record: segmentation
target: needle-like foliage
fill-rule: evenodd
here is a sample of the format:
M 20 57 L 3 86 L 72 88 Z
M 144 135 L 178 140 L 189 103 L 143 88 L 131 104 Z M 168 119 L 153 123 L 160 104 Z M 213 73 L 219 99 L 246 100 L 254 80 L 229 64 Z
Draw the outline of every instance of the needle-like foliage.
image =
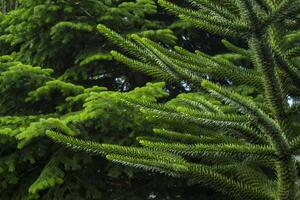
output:
M 136 86 L 142 86 L 147 80 L 145 75 L 133 72 L 113 60 L 109 52 L 112 48 L 109 42 L 96 30 L 97 24 L 102 23 L 116 30 L 124 36 L 134 33 L 138 35 L 169 44 L 175 44 L 177 37 L 170 27 L 175 18 L 162 21 L 165 11 L 159 9 L 155 0 L 83 0 L 0 0 L 0 151 L 0 200 L 65 199 L 113 199 L 124 194 L 125 188 L 128 195 L 134 187 L 130 183 L 136 177 L 131 168 L 113 165 L 103 159 L 78 152 L 66 151 L 62 145 L 55 145 L 45 136 L 45 132 L 50 129 L 72 136 L 80 132 L 80 137 L 108 143 L 113 142 L 124 145 L 135 143 L 135 133 L 140 132 L 150 133 L 154 126 L 145 120 L 142 115 L 137 109 L 124 105 L 120 100 L 118 91 L 132 89 Z M 165 95 L 163 83 L 156 83 L 137 89 L 131 94 L 139 96 L 148 97 L 153 100 Z M 96 173 L 91 179 L 90 173 Z M 114 187 L 114 193 L 108 192 Z M 176 31 L 182 29 L 178 25 Z M 100 180 L 102 184 L 94 184 Z
M 83 141 L 51 131 L 46 132 L 49 137 L 74 149 L 104 155 L 114 162 L 161 173 L 190 180 L 193 184 L 201 184 L 221 192 L 235 199 L 268 200 L 293 200 L 297 198 L 297 156 L 300 150 L 299 107 L 300 86 L 299 47 L 299 26 L 300 0 L 227 0 L 223 1 L 211 0 L 188 0 L 190 6 L 184 7 L 166 0 L 159 0 L 160 5 L 196 27 L 225 37 L 224 45 L 234 53 L 212 56 L 197 50 L 194 54 L 177 46 L 171 50 L 148 39 L 134 35 L 130 38 L 124 38 L 103 25 L 98 25 L 98 30 L 109 40 L 121 48 L 123 53 L 112 51 L 113 58 L 134 69 L 168 82 L 177 82 L 198 89 L 198 93 L 183 94 L 165 104 L 159 104 L 130 97 L 123 97 L 124 102 L 138 108 L 151 120 L 159 121 L 163 127 L 154 130 L 155 137 L 139 137 L 138 140 L 142 147 L 123 147 Z M 234 38 L 245 45 L 241 47 L 229 42 Z M 243 92 L 243 87 L 252 90 L 252 92 Z

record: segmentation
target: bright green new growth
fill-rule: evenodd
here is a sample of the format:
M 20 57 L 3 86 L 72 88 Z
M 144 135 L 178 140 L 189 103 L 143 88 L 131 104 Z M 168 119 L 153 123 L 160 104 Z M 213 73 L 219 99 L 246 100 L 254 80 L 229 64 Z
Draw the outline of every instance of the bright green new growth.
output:
M 11 56 L 0 56 L 0 89 L 2 96 L 0 100 L 1 104 L 0 109 L 0 142 L 1 146 L 0 171 L 0 188 L 1 192 L 0 199 L 82 199 L 88 199 L 84 194 L 82 198 L 74 191 L 82 190 L 82 184 L 70 181 L 68 177 L 84 180 L 86 173 L 73 175 L 74 173 L 84 170 L 82 166 L 93 163 L 91 156 L 81 155 L 77 152 L 67 152 L 64 147 L 57 145 L 45 138 L 45 134 L 51 130 L 73 136 L 79 133 L 84 137 L 84 131 L 94 129 L 90 134 L 95 136 L 95 131 L 102 138 L 114 133 L 115 141 L 123 137 L 123 129 L 139 132 L 146 130 L 151 131 L 153 125 L 145 121 L 139 111 L 122 103 L 120 99 L 121 92 L 108 91 L 105 87 L 94 86 L 89 88 L 56 79 L 52 76 L 53 70 L 23 64 L 14 60 Z M 165 83 L 150 83 L 145 86 L 121 95 L 130 95 L 134 98 L 142 98 L 152 102 L 167 95 L 163 88 Z M 93 193 L 98 200 L 102 188 L 90 186 L 90 182 L 85 184 L 89 193 Z M 26 174 L 26 169 L 30 169 L 28 175 L 22 180 L 22 174 Z M 20 182 L 25 184 L 19 187 Z M 56 192 L 54 197 L 51 192 Z M 123 140 L 125 144 L 129 140 Z M 13 195 L 10 191 L 16 191 Z M 121 134 L 117 136 L 115 132 Z M 111 120 L 116 118 L 120 120 Z
M 201 184 L 226 194 L 235 199 L 268 200 L 296 200 L 298 189 L 296 184 L 297 178 L 296 158 L 300 149 L 299 108 L 300 84 L 299 47 L 293 38 L 299 33 L 300 0 L 281 0 L 277 1 L 261 0 L 188 0 L 191 4 L 190 8 L 184 8 L 164 0 L 159 0 L 160 5 L 197 27 L 216 34 L 246 42 L 248 49 L 238 47 L 224 39 L 224 45 L 235 53 L 211 56 L 199 51 L 191 53 L 179 47 L 173 51 L 147 39 L 134 35 L 128 40 L 102 25 L 98 25 L 98 30 L 111 41 L 120 47 L 125 53 L 112 52 L 113 58 L 135 69 L 165 81 L 186 83 L 198 89 L 198 93 L 180 95 L 175 99 L 163 105 L 127 96 L 123 98 L 126 103 L 137 107 L 151 120 L 158 120 L 169 126 L 154 130 L 155 137 L 139 137 L 138 141 L 144 147 L 123 147 L 83 141 L 51 131 L 46 132 L 48 136 L 74 149 L 105 155 L 109 160 L 126 165 L 188 179 L 195 184 Z M 241 85 L 251 89 L 253 93 L 245 94 L 239 92 Z M 208 80 L 219 80 L 223 85 L 214 83 Z M 247 65 L 239 64 L 241 60 L 247 61 Z
M 158 9 L 155 0 L 86 0 L 82 1 L 72 0 L 1 0 L 0 5 L 0 115 L 0 199 L 8 200 L 33 199 L 111 199 L 123 194 L 123 185 L 112 193 L 107 191 L 115 182 L 119 182 L 121 177 L 131 182 L 135 176 L 132 169 L 111 164 L 103 159 L 77 152 L 66 151 L 63 146 L 54 143 L 45 136 L 45 131 L 52 129 L 71 136 L 78 132 L 82 138 L 92 138 L 96 141 L 117 143 L 127 145 L 134 142 L 134 135 L 140 132 L 148 132 L 152 130 L 153 124 L 146 122 L 141 113 L 136 109 L 123 104 L 120 100 L 119 93 L 114 91 L 128 90 L 147 82 L 140 73 L 132 73 L 128 68 L 121 68 L 122 64 L 112 61 L 112 56 L 109 51 L 113 48 L 105 38 L 101 36 L 96 28 L 99 23 L 112 27 L 124 36 L 132 33 L 169 44 L 176 44 L 176 37 L 170 26 L 174 19 L 166 20 L 159 19 L 166 13 Z M 133 94 L 139 96 L 146 96 L 154 99 L 164 94 L 163 89 L 164 85 L 155 83 L 139 89 Z M 98 172 L 92 177 L 86 175 L 92 172 Z M 94 184 L 100 180 L 102 184 Z M 126 190 L 129 195 L 131 190 Z

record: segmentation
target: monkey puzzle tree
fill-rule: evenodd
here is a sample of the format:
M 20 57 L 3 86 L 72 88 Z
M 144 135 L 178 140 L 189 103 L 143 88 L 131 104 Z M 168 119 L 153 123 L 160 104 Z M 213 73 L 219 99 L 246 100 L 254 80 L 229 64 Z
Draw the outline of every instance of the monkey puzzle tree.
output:
M 146 122 L 134 108 L 129 108 L 120 103 L 118 92 L 108 91 L 103 85 L 111 89 L 122 90 L 129 75 L 138 76 L 114 62 L 109 52 L 110 48 L 109 43 L 97 32 L 96 27 L 98 23 L 103 23 L 121 32 L 124 36 L 130 33 L 134 33 L 148 37 L 158 41 L 174 43 L 176 37 L 163 21 L 147 19 L 159 14 L 154 0 L 120 1 L 112 1 L 90 0 L 85 1 L 53 0 L 21 0 L 17 9 L 2 14 L 0 20 L 0 39 L 1 53 L 9 56 L 0 56 L 0 145 L 0 199 L 94 199 L 113 198 L 118 192 L 112 194 L 107 192 L 113 184 L 118 185 L 118 191 L 131 186 L 129 178 L 132 174 L 130 170 L 108 164 L 105 160 L 75 152 L 66 151 L 62 146 L 52 144 L 44 135 L 49 128 L 62 129 L 71 134 L 75 133 L 69 127 L 80 131 L 81 137 L 103 142 L 113 142 L 126 145 L 133 143 L 132 137 L 138 132 L 150 132 L 152 125 Z M 163 84 L 151 84 L 130 93 L 137 97 L 145 95 L 152 99 L 166 95 L 162 88 Z M 138 85 L 133 79 L 131 87 Z M 100 184 L 95 184 L 98 180 L 102 180 Z M 93 171 L 96 175 L 90 176 Z
M 0 94 L 0 144 L 0 199 L 26 199 L 97 199 L 118 197 L 123 189 L 130 187 L 129 177 L 133 177 L 132 171 L 124 168 L 118 168 L 108 164 L 105 160 L 75 152 L 67 151 L 59 145 L 53 145 L 45 136 L 45 131 L 49 129 L 62 130 L 67 134 L 74 135 L 76 130 L 81 133 L 81 138 L 92 138 L 97 141 L 114 142 L 121 144 L 130 144 L 134 141 L 133 137 L 139 132 L 151 131 L 152 124 L 145 121 L 136 109 L 128 107 L 120 102 L 119 92 L 109 91 L 105 88 L 97 86 L 91 87 L 85 87 L 53 78 L 53 69 L 44 69 L 23 64 L 16 61 L 10 56 L 0 56 Z M 136 98 L 146 98 L 153 101 L 157 98 L 168 95 L 163 91 L 163 83 L 149 84 L 128 93 Z M 111 188 L 115 189 L 113 194 L 107 191 Z M 122 185 L 115 188 L 113 184 Z M 100 179 L 102 184 L 97 184 Z
M 190 7 L 182 7 L 165 0 L 159 0 L 160 5 L 179 16 L 183 20 L 209 32 L 240 41 L 244 49 L 224 40 L 224 44 L 235 53 L 230 54 L 211 56 L 199 51 L 192 53 L 178 47 L 171 51 L 148 39 L 133 35 L 129 41 L 102 25 L 97 26 L 99 31 L 123 50 L 124 55 L 113 50 L 112 54 L 115 59 L 137 70 L 168 82 L 180 82 L 188 87 L 198 88 L 198 93 L 183 94 L 165 104 L 157 104 L 129 97 L 122 97 L 125 103 L 138 107 L 150 119 L 162 122 L 162 128 L 155 129 L 155 137 L 137 137 L 142 147 L 127 147 L 109 144 L 102 144 L 80 140 L 63 135 L 54 130 L 48 130 L 47 135 L 56 141 L 61 142 L 74 149 L 105 155 L 108 159 L 118 163 L 187 179 L 193 183 L 207 186 L 237 199 L 278 200 L 295 200 L 298 191 L 297 180 L 297 156 L 300 150 L 299 101 L 300 91 L 299 44 L 293 35 L 299 35 L 300 17 L 300 0 L 281 0 L 277 1 L 265 0 L 188 0 Z M 212 81 L 218 79 L 218 84 Z

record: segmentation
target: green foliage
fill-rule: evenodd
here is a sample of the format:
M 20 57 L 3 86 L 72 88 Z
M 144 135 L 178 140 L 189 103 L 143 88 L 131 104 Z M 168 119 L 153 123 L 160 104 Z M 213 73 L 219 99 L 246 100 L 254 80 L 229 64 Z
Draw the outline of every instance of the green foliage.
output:
M 2 0 L 0 3 L 0 8 L 2 13 L 4 14 L 10 11 L 11 10 L 13 10 L 17 8 L 19 4 L 19 0 Z
M 36 180 L 30 187 L 28 190 L 30 194 L 36 195 L 37 198 L 38 196 L 38 192 L 46 189 L 49 188 L 53 187 L 53 186 L 62 184 L 64 180 L 64 172 L 60 169 L 58 167 L 58 157 L 57 155 L 53 157 L 44 168 L 41 173 L 39 177 Z
M 135 33 L 166 44 L 175 44 L 177 39 L 173 32 L 168 26 L 168 22 L 164 22 L 160 20 L 149 20 L 150 17 L 159 19 L 160 14 L 154 0 L 118 1 L 106 1 L 96 0 L 80 1 L 62 0 L 64 1 L 22 0 L 17 8 L 2 17 L 0 25 L 0 47 L 3 55 L 14 53 L 16 59 L 26 63 L 54 69 L 54 74 L 61 77 L 61 79 L 78 83 L 82 85 L 89 86 L 97 84 L 105 86 L 111 89 L 119 89 L 120 85 L 115 78 L 120 78 L 124 79 L 131 84 L 135 85 L 134 80 L 128 80 L 126 74 L 131 73 L 125 68 L 121 68 L 120 64 L 113 62 L 109 52 L 112 48 L 109 42 L 99 35 L 96 28 L 97 24 L 102 23 L 113 28 L 124 35 Z
M 32 105 L 25 103 L 25 98 L 27 97 L 27 93 L 38 88 L 46 82 L 52 79 L 51 74 L 54 71 L 50 69 L 43 69 L 39 67 L 33 67 L 29 65 L 25 65 L 19 62 L 15 61 L 9 56 L 1 56 L 0 73 L 0 81 L 2 98 L 0 100 L 0 111 L 1 115 L 12 115 L 17 113 L 20 115 L 24 114 L 28 112 L 32 112 Z M 26 85 L 26 87 L 23 86 Z
M 9 115 L 5 107 L 0 109 L 3 113 L 0 119 L 0 140 L 1 144 L 0 161 L 1 199 L 74 199 L 73 193 L 80 193 L 74 196 L 78 199 L 98 199 L 108 194 L 104 193 L 108 186 L 103 181 L 103 185 L 86 184 L 84 185 L 73 180 L 83 180 L 82 176 L 89 171 L 97 171 L 103 161 L 78 153 L 66 152 L 64 148 L 57 145 L 52 145 L 44 136 L 50 130 L 73 136 L 80 134 L 82 138 L 91 138 L 100 142 L 117 142 L 121 144 L 131 144 L 132 140 L 127 135 L 133 135 L 145 131 L 151 131 L 153 125 L 145 121 L 137 110 L 123 104 L 120 99 L 121 93 L 108 91 L 103 87 L 96 87 L 88 88 L 59 80 L 53 80 L 50 70 L 23 64 L 19 62 L 15 62 L 8 56 L 1 57 L 3 69 L 1 76 L 12 79 L 2 88 L 7 88 L 0 99 L 5 102 L 6 98 L 14 96 L 10 92 L 22 92 L 14 102 L 7 102 L 23 105 L 30 101 L 27 111 L 22 115 Z M 163 89 L 164 83 L 150 83 L 144 87 L 136 89 L 125 94 L 134 98 L 146 99 L 154 103 L 158 99 L 168 95 Z M 105 168 L 105 173 L 97 175 L 95 179 L 105 179 L 106 174 L 113 174 L 116 169 L 112 166 Z M 132 171 L 124 169 L 114 176 L 118 177 L 125 174 L 132 177 Z M 19 83 L 16 78 L 25 81 Z M 85 165 L 92 165 L 87 169 Z M 6 76 L 9 71 L 10 77 Z M 17 109 L 16 114 L 21 112 Z
M 0 18 L 0 42 L 1 54 L 7 56 L 0 56 L 0 145 L 0 199 L 73 199 L 110 199 L 122 194 L 122 190 L 132 186 L 130 179 L 135 176 L 130 168 L 123 168 L 108 163 L 103 159 L 76 152 L 67 151 L 59 145 L 54 145 L 45 137 L 45 133 L 50 130 L 73 136 L 94 140 L 100 142 L 128 145 L 134 144 L 134 139 L 137 134 L 151 132 L 154 123 L 146 122 L 136 109 L 123 104 L 120 99 L 121 93 L 107 90 L 127 90 L 132 89 L 137 85 L 141 86 L 146 82 L 141 74 L 133 73 L 119 63 L 113 61 L 109 52 L 112 48 L 111 44 L 97 32 L 96 26 L 101 23 L 111 27 L 121 33 L 124 37 L 133 33 L 169 45 L 176 44 L 177 38 L 169 25 L 174 20 L 162 21 L 162 14 L 154 0 L 121 1 L 117 0 L 109 1 L 96 0 L 78 1 L 62 0 L 58 1 L 30 0 L 0 1 L 2 12 Z M 133 98 L 147 99 L 152 102 L 167 96 L 163 83 L 149 84 L 128 93 Z M 112 194 L 109 190 L 117 191 Z
M 165 0 L 159 0 L 159 4 L 182 19 L 196 27 L 228 38 L 223 42 L 227 48 L 233 51 L 233 54 L 209 55 L 197 50 L 194 54 L 178 46 L 171 50 L 149 39 L 134 34 L 126 39 L 102 24 L 96 27 L 106 38 L 120 47 L 124 53 L 113 51 L 112 56 L 117 60 L 136 70 L 168 82 L 176 82 L 194 89 L 194 93 L 181 95 L 165 104 L 152 102 L 125 95 L 121 97 L 125 104 L 139 109 L 151 121 L 156 121 L 162 128 L 154 130 L 155 137 L 137 137 L 142 147 L 127 147 L 86 141 L 64 135 L 52 130 L 46 133 L 49 137 L 74 149 L 104 155 L 114 162 L 189 180 L 193 184 L 203 185 L 223 193 L 235 199 L 280 200 L 293 200 L 299 194 L 296 156 L 299 152 L 299 88 L 299 44 L 298 39 L 300 0 L 269 1 L 235 0 L 222 1 L 206 0 L 189 0 L 191 6 L 183 7 Z M 230 42 L 232 38 L 244 43 L 245 47 L 240 47 Z

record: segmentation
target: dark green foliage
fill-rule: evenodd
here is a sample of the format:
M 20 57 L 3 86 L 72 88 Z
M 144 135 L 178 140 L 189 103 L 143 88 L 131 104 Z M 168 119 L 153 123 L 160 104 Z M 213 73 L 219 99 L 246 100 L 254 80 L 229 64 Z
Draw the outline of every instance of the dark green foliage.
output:
M 151 0 L 123 1 L 69 1 L 19 0 L 18 9 L 5 13 L 11 9 L 6 6 L 0 21 L 0 41 L 1 53 L 10 55 L 0 57 L 0 84 L 1 88 L 0 107 L 0 199 L 73 199 L 107 199 L 118 197 L 126 188 L 131 187 L 130 179 L 135 176 L 130 168 L 123 168 L 108 163 L 103 159 L 75 152 L 68 151 L 59 145 L 55 145 L 45 137 L 46 131 L 52 130 L 73 136 L 78 136 L 84 139 L 91 139 L 100 142 L 132 145 L 137 134 L 151 132 L 154 124 L 146 122 L 137 110 L 122 103 L 119 92 L 108 91 L 108 89 L 127 90 L 137 85 L 142 85 L 146 82 L 141 74 L 131 72 L 114 61 L 109 52 L 111 45 L 98 32 L 96 28 L 98 23 L 103 23 L 126 35 L 133 33 L 170 45 L 175 43 L 176 39 L 173 33 L 168 27 L 169 22 L 149 19 L 159 15 L 155 1 Z M 127 94 L 139 98 L 145 98 L 152 101 L 166 96 L 163 83 L 155 83 L 135 90 Z M 116 189 L 114 193 L 107 192 L 112 189 Z
M 104 155 L 113 162 L 188 180 L 192 184 L 200 184 L 214 189 L 228 195 L 230 199 L 289 200 L 299 198 L 297 159 L 299 152 L 299 71 L 299 23 L 300 1 L 294 0 L 271 1 L 267 0 L 228 0 L 224 1 L 206 0 L 190 0 L 191 5 L 186 7 L 164 0 L 160 0 L 159 4 L 194 26 L 228 38 L 223 44 L 234 53 L 212 56 L 199 51 L 192 53 L 179 47 L 170 50 L 149 39 L 133 34 L 129 39 L 125 38 L 103 25 L 98 25 L 98 29 L 106 38 L 120 47 L 124 53 L 113 51 L 112 56 L 117 60 L 136 70 L 168 82 L 177 82 L 194 89 L 194 93 L 182 95 L 164 104 L 151 103 L 145 99 L 138 99 L 125 95 L 121 98 L 125 104 L 140 109 L 149 120 L 160 123 L 161 128 L 155 130 L 156 135 L 152 137 L 137 137 L 142 147 L 127 147 L 90 142 L 63 135 L 53 130 L 46 132 L 49 137 L 74 149 Z M 244 43 L 245 47 L 239 47 L 229 42 L 233 38 Z
M 66 82 L 55 80 L 51 75 L 52 70 L 39 68 L 13 61 L 11 57 L 5 55 L 1 60 L 2 71 L 0 74 L 2 93 L 1 101 L 3 102 L 1 109 L 0 125 L 1 129 L 0 136 L 1 147 L 0 160 L 1 199 L 75 199 L 98 199 L 106 195 L 105 190 L 109 187 L 105 182 L 106 173 L 118 177 L 122 174 L 132 175 L 131 170 L 127 169 L 118 170 L 112 166 L 103 167 L 105 161 L 78 153 L 66 152 L 64 148 L 57 145 L 53 145 L 44 136 L 47 131 L 54 130 L 72 136 L 79 134 L 83 138 L 89 138 L 101 142 L 114 142 L 127 145 L 133 143 L 130 138 L 141 132 L 150 131 L 154 124 L 146 122 L 137 110 L 123 104 L 120 100 L 120 93 L 107 91 L 104 87 L 95 86 L 91 88 L 86 88 Z M 164 83 L 149 84 L 145 87 L 136 89 L 126 94 L 134 98 L 143 98 L 153 102 L 158 98 L 166 97 L 167 93 L 163 91 Z M 103 179 L 102 184 L 82 183 L 75 180 L 86 179 L 84 173 L 97 173 L 98 169 L 105 170 L 89 181 L 99 182 L 95 179 Z M 20 105 L 20 108 L 8 110 L 9 105 Z M 5 81 L 9 72 L 11 81 Z M 14 93 L 19 90 L 19 95 Z M 91 166 L 86 168 L 86 164 Z
M 25 65 L 19 62 L 15 61 L 9 56 L 1 56 L 0 73 L 0 79 L 1 91 L 2 97 L 0 101 L 0 111 L 1 115 L 14 115 L 18 114 L 21 115 L 32 111 L 32 105 L 28 104 L 24 106 L 26 97 L 29 92 L 36 89 L 44 84 L 48 81 L 52 80 L 51 73 L 54 71 L 50 69 L 42 69 L 39 67 L 33 67 L 30 65 Z M 26 85 L 26 87 L 23 86 Z
M 8 12 L 17 8 L 19 4 L 19 0 L 1 0 L 0 3 L 0 8 L 2 13 L 4 14 Z
M 112 57 L 109 53 L 112 47 L 98 32 L 96 28 L 97 24 L 102 23 L 113 28 L 125 36 L 130 33 L 135 33 L 141 36 L 145 37 L 168 44 L 175 44 L 176 38 L 167 25 L 172 22 L 157 20 L 150 20 L 150 18 L 154 18 L 159 15 L 155 0 L 120 1 L 109 1 L 93 0 L 81 1 L 65 0 L 59 1 L 29 0 L 25 0 L 20 3 L 19 7 L 3 16 L 0 25 L 0 46 L 2 54 L 9 54 L 16 52 L 14 56 L 17 60 L 34 65 L 55 69 L 54 72 L 56 76 L 60 76 L 63 80 L 72 81 L 82 85 L 90 86 L 98 84 L 113 89 L 129 89 L 121 83 L 128 82 L 132 88 L 136 85 L 142 85 L 145 81 L 140 80 L 141 75 L 131 73 L 119 64 L 112 61 Z

